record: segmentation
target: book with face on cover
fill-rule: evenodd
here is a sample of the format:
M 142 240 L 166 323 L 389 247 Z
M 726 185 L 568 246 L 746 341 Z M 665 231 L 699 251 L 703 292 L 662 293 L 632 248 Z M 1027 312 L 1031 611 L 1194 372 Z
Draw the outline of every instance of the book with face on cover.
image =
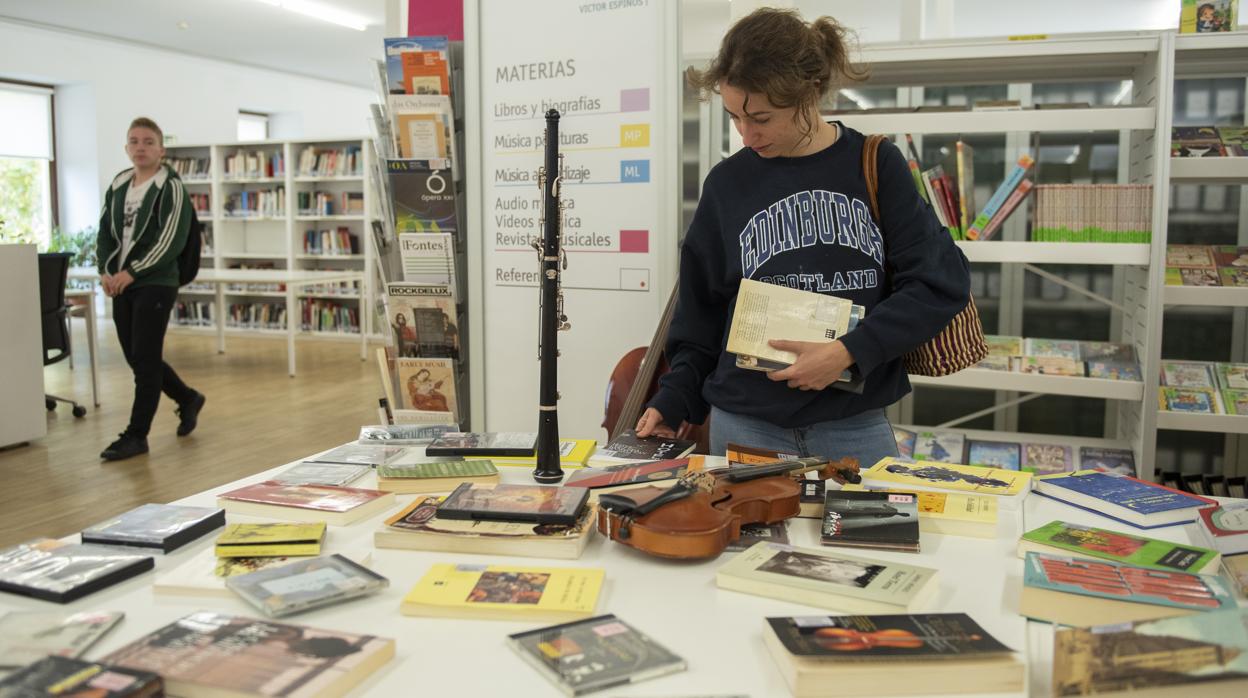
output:
M 309 556 L 225 557 L 217 557 L 214 549 L 206 549 L 185 562 L 171 569 L 158 571 L 153 584 L 153 592 L 159 595 L 175 595 L 214 598 L 230 598 L 234 595 L 226 586 L 226 580 L 231 577 L 309 559 Z M 338 553 L 363 566 L 370 566 L 372 559 L 372 549 L 353 549 Z
M 436 515 L 441 497 L 418 497 L 400 512 L 386 520 L 386 526 L 374 533 L 374 545 L 379 548 L 406 549 L 564 559 L 580 558 L 594 530 L 593 507 L 586 507 L 573 525 L 557 525 L 526 522 L 445 519 Z
M 73 658 L 80 657 L 96 642 L 122 619 L 124 614 L 120 612 L 105 611 L 68 614 L 52 612 L 36 612 L 14 611 L 0 617 L 0 668 L 9 669 L 32 663 L 48 655 Z
M 595 610 L 605 575 L 601 568 L 569 568 L 439 563 L 432 566 L 403 599 L 400 611 L 405 615 L 503 620 L 550 621 L 557 622 L 590 617 Z
M 344 695 L 394 656 L 395 640 L 368 635 L 321 629 L 247 617 L 202 611 L 187 616 L 157 630 L 108 655 L 102 661 L 160 674 L 165 680 L 169 694 L 179 696 L 256 696 L 292 698 L 328 698 Z
M 394 494 L 368 489 L 314 485 L 285 485 L 271 481 L 267 481 L 226 492 L 218 496 L 218 505 L 231 512 L 268 518 L 308 522 L 324 522 L 334 525 L 347 525 L 382 512 L 394 503 Z
M 373 470 L 369 465 L 348 465 L 332 463 L 321 463 L 305 461 L 289 468 L 274 476 L 271 481 L 285 485 L 313 485 L 344 486 L 362 477 Z
M 1020 558 L 1024 558 L 1029 551 L 1060 555 L 1067 555 L 1083 559 L 1103 559 L 1147 568 L 1209 574 L 1217 574 L 1221 557 L 1217 551 L 1192 545 L 1182 545 L 1132 534 L 1059 521 L 1054 521 L 1025 533 L 1019 541 L 1018 552 Z
M 0 591 L 21 595 L 58 603 L 67 603 L 126 580 L 153 568 L 154 560 L 149 554 L 127 551 L 96 545 L 75 544 L 53 539 L 38 539 L 0 550 Z
M 761 542 L 734 557 L 717 571 L 716 585 L 721 588 L 820 607 L 852 612 L 899 612 L 921 605 L 937 590 L 937 569 L 859 557 L 836 550 L 800 548 L 777 543 Z
M 341 555 L 335 554 L 321 557 L 300 559 L 285 565 L 275 566 L 225 578 L 225 586 L 269 617 L 281 617 L 371 594 L 389 586 L 389 580 Z
M 426 456 L 528 456 L 534 453 L 537 437 L 537 433 L 506 432 L 484 433 L 452 432 L 441 435 L 428 445 L 425 450 Z
M 437 516 L 448 519 L 518 521 L 530 521 L 535 523 L 573 525 L 586 505 L 589 489 L 534 485 L 475 485 L 465 482 L 455 489 L 438 507 Z
M 1239 611 L 1229 610 L 1127 624 L 1086 628 L 1061 628 L 1055 632 L 1053 642 L 1053 696 L 1113 695 L 1238 696 L 1248 695 L 1248 617 Z
M 686 661 L 611 613 L 587 619 L 515 634 L 508 636 L 510 646 L 566 694 L 575 696 L 684 670 Z
M 122 546 L 170 552 L 192 541 L 225 524 L 225 512 L 220 509 L 149 503 L 84 529 L 80 535 L 83 543 Z
M 246 557 L 274 557 L 318 555 L 326 532 L 326 524 L 322 522 L 308 523 L 267 523 L 231 524 L 218 536 L 215 546 L 215 556 L 223 558 Z
M 63 656 L 45 656 L 17 670 L 0 681 L 0 696 L 7 698 L 33 698 L 37 696 L 65 696 L 69 698 L 155 698 L 165 696 L 164 683 L 161 677 L 152 672 L 136 670 L 128 667 L 91 662 Z

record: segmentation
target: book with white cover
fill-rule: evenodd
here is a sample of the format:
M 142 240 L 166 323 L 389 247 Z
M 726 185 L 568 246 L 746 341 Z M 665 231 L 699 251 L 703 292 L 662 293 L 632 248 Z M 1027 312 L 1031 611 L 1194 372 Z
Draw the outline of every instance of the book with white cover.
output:
M 726 347 L 728 352 L 764 361 L 787 365 L 796 360 L 796 354 L 771 347 L 767 342 L 774 339 L 816 342 L 829 342 L 844 336 L 848 331 L 853 305 L 849 300 L 810 291 L 803 291 L 747 279 L 741 280 Z

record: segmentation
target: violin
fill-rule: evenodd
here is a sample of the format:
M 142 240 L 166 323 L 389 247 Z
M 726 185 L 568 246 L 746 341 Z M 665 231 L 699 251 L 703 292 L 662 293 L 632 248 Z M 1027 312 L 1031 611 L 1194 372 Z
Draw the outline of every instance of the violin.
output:
M 626 430 L 635 427 L 647 403 L 658 389 L 658 378 L 670 370 L 663 352 L 676 304 L 678 284 L 672 291 L 655 333 L 648 347 L 638 347 L 629 351 L 618 361 L 609 378 L 606 393 L 603 426 L 608 432 L 610 440 Z M 699 426 L 685 422 L 675 429 L 677 438 L 696 441 L 695 453 L 709 454 L 709 416 L 707 421 Z
M 886 629 L 874 631 L 861 631 L 850 628 L 818 628 L 812 635 L 813 642 L 823 648 L 838 651 L 859 651 L 883 647 L 894 648 L 915 649 L 923 647 L 926 640 L 934 640 L 945 639 L 949 640 L 976 641 L 982 639 L 980 635 L 958 636 L 953 637 L 939 636 L 922 637 L 903 629 Z
M 688 473 L 669 489 L 650 486 L 599 496 L 596 522 L 598 530 L 609 538 L 655 556 L 674 559 L 697 559 L 714 557 L 739 538 L 742 525 L 759 523 L 770 524 L 793 517 L 799 512 L 801 484 L 793 475 L 819 469 L 821 477 L 859 482 L 857 459 L 847 457 L 833 463 L 824 458 L 802 458 L 768 465 L 738 465 L 711 471 Z

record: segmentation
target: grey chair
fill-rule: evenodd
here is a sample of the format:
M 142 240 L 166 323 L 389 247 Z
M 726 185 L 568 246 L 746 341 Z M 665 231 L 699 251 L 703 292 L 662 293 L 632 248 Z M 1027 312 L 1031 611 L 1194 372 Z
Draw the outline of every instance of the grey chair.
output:
M 47 366 L 69 358 L 72 354 L 68 308 L 65 292 L 72 253 L 40 253 L 39 258 L 39 275 L 43 355 L 43 365 Z M 74 400 L 45 393 L 45 406 L 50 411 L 54 411 L 59 401 L 72 405 L 72 416 L 80 418 L 86 415 L 86 408 Z

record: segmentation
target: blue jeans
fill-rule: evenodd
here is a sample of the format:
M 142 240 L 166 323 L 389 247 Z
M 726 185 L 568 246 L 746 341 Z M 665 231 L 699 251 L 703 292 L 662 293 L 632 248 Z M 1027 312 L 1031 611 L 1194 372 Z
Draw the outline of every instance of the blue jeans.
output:
M 731 413 L 711 406 L 710 454 L 723 456 L 727 442 L 740 445 L 768 449 L 800 457 L 815 456 L 836 460 L 847 456 L 857 458 L 861 469 L 867 469 L 886 456 L 898 457 L 895 437 L 883 409 L 869 410 L 854 416 L 798 428 L 781 428 L 759 418 Z

